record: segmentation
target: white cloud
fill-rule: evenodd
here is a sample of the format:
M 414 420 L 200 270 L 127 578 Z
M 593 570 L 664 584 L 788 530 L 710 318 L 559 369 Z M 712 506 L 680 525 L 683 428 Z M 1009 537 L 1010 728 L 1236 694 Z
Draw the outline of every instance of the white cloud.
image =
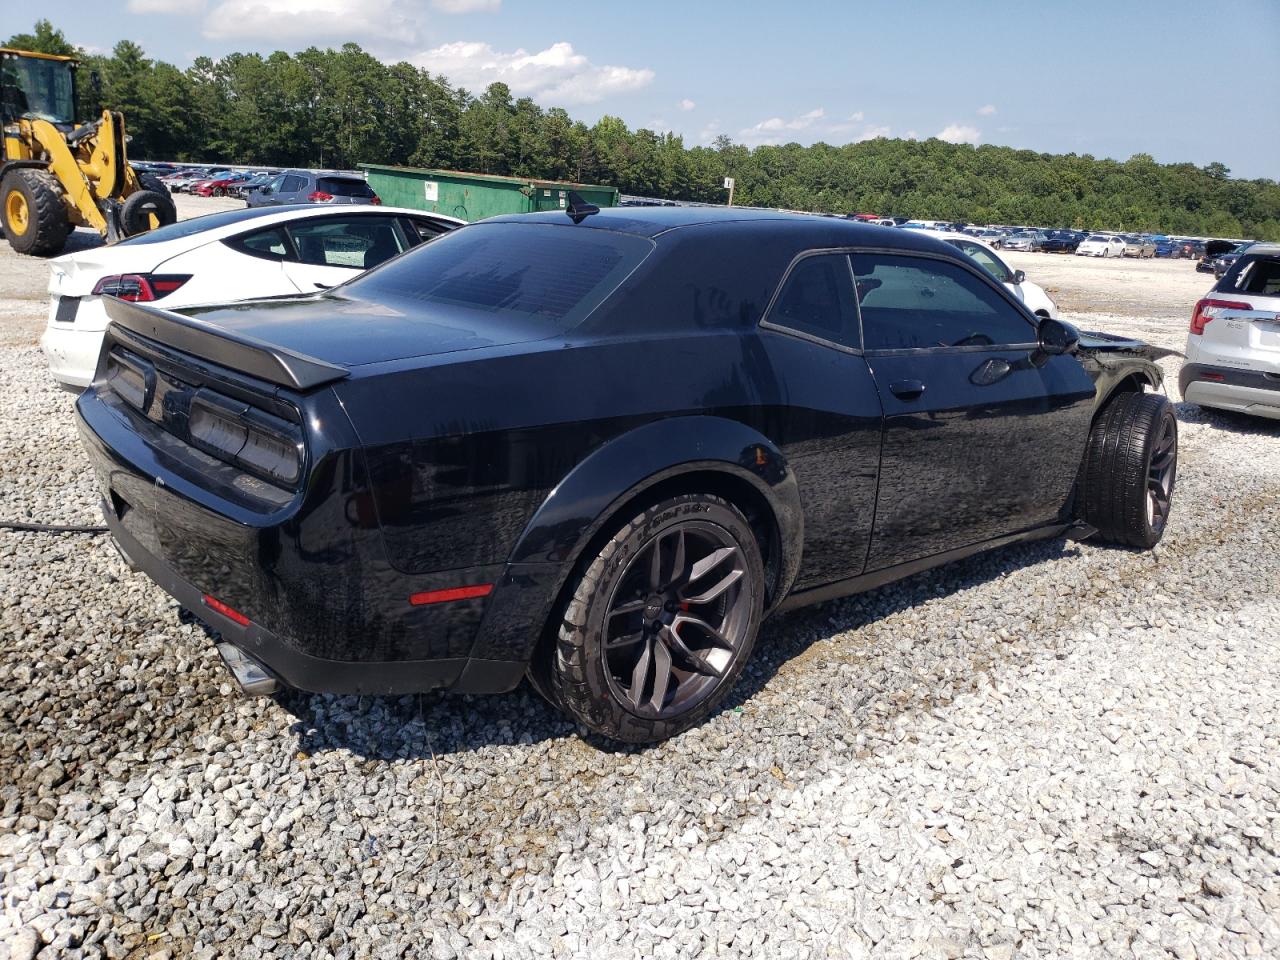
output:
M 469 13 L 497 11 L 501 5 L 501 0 L 431 0 L 431 6 L 440 12 L 448 14 L 465 14 Z
M 826 115 L 824 109 L 820 107 L 790 119 L 775 116 L 740 131 L 739 136 L 745 140 L 751 140 L 763 143 L 777 143 L 781 141 L 781 134 L 807 129 Z
M 202 30 L 204 37 L 214 39 L 247 38 L 262 41 L 321 41 L 342 42 L 374 39 L 411 42 L 418 32 L 416 11 L 403 0 L 223 0 L 204 20 Z
M 700 130 L 698 134 L 698 141 L 704 144 L 708 144 L 723 132 L 721 128 L 721 123 L 719 119 L 714 119 Z
M 996 114 L 997 110 L 996 106 L 993 104 L 988 104 L 981 107 L 977 110 L 977 114 L 983 116 L 990 116 Z
M 680 110 L 686 112 L 694 110 L 697 104 L 692 99 L 684 98 L 677 105 Z
M 555 104 L 579 104 L 596 102 L 614 94 L 630 92 L 648 85 L 655 78 L 652 69 L 608 65 L 594 65 L 586 56 L 576 53 L 570 42 L 557 42 L 544 50 L 533 53 L 520 49 L 510 52 L 497 51 L 487 43 L 461 41 L 444 44 L 413 57 L 413 62 L 445 77 L 455 84 L 479 92 L 493 82 L 505 82 L 516 96 L 528 96 Z
M 904 138 L 908 140 L 914 140 L 918 139 L 918 132 L 913 129 L 905 132 Z
M 887 125 L 867 125 L 859 134 L 856 138 L 856 142 L 889 137 L 891 133 L 891 128 Z
M 857 111 L 844 120 L 827 126 L 827 132 L 837 134 L 851 132 L 859 127 L 864 119 L 864 113 L 861 111 Z
M 127 7 L 130 13 L 141 14 L 196 14 L 202 12 L 205 7 L 205 0 L 128 0 Z
M 962 143 L 977 144 L 981 139 L 981 131 L 972 126 L 954 123 L 947 126 L 934 136 L 938 139 L 954 143 Z

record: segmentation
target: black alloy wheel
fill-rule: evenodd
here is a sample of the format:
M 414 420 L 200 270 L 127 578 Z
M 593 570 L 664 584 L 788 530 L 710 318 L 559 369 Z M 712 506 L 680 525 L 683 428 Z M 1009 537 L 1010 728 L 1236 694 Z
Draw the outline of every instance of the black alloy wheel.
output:
M 1176 419 L 1171 416 L 1162 419 L 1160 432 L 1154 444 L 1147 474 L 1147 520 L 1150 527 L 1161 534 L 1169 517 L 1176 471 L 1177 449 L 1177 438 Z
M 658 534 L 635 555 L 614 590 L 606 620 L 604 646 L 607 663 L 606 677 L 615 696 L 639 716 L 660 720 L 687 711 L 712 693 L 734 663 L 751 619 L 750 595 L 741 582 L 747 571 L 742 551 L 726 530 L 711 523 L 690 520 Z
M 708 717 L 730 691 L 751 652 L 763 613 L 764 569 L 760 547 L 746 517 L 731 503 L 710 494 L 682 494 L 653 505 L 623 525 L 588 563 L 572 587 L 554 647 L 545 663 L 531 665 L 531 676 L 552 702 L 592 731 L 627 743 L 651 743 L 671 737 Z

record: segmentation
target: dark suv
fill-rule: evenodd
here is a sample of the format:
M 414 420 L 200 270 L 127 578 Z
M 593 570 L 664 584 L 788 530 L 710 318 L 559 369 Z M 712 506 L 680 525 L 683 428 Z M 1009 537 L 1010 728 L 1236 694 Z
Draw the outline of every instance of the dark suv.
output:
M 356 176 L 322 173 L 304 170 L 290 170 L 276 176 L 266 184 L 258 187 L 246 195 L 247 206 L 253 207 L 307 203 L 359 204 L 380 204 L 380 200 L 365 180 Z
M 1038 317 L 964 253 L 922 231 L 892 230 L 837 219 L 729 209 L 633 208 L 599 211 L 573 200 L 567 212 L 495 218 L 460 228 L 325 293 L 171 313 L 114 299 L 95 382 L 77 401 L 79 429 L 98 477 L 106 521 L 125 555 L 221 635 L 220 650 L 241 683 L 260 693 L 282 684 L 311 691 L 402 693 L 441 687 L 472 693 L 509 691 L 527 674 L 548 699 L 591 730 L 628 742 L 653 742 L 703 720 L 722 702 L 749 657 L 762 619 L 772 612 L 859 592 L 992 547 L 1067 534 L 1148 548 L 1161 539 L 1170 512 L 1178 434 L 1155 358 L 1171 352 Z

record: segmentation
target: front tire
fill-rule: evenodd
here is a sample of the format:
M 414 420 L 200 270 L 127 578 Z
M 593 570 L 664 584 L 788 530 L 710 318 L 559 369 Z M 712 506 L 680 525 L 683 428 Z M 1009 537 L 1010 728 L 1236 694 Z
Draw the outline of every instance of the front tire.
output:
M 666 499 L 632 517 L 602 548 L 577 579 L 560 626 L 548 675 L 554 703 L 591 731 L 614 740 L 636 744 L 662 741 L 702 722 L 714 712 L 732 688 L 751 653 L 763 614 L 765 585 L 762 553 L 746 518 L 730 502 L 708 494 L 686 494 Z
M 1152 549 L 1161 539 L 1167 526 L 1176 479 L 1178 433 L 1173 407 L 1164 396 L 1150 393 L 1125 393 L 1113 398 L 1096 418 L 1089 437 L 1082 468 L 1078 501 L 1080 518 L 1097 528 L 1101 540 L 1142 549 Z
M 9 243 L 16 252 L 36 256 L 51 256 L 61 251 L 71 229 L 57 179 L 47 171 L 31 168 L 21 168 L 8 172 L 0 184 L 0 214 Z

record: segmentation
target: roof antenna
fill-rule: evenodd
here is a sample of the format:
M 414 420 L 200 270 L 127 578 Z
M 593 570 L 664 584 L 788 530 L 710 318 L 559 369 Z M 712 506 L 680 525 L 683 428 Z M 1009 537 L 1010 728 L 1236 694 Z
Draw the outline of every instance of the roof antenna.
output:
M 565 212 L 576 225 L 588 216 L 600 213 L 600 208 L 596 205 L 588 203 L 575 191 L 569 191 L 567 196 L 568 202 Z

